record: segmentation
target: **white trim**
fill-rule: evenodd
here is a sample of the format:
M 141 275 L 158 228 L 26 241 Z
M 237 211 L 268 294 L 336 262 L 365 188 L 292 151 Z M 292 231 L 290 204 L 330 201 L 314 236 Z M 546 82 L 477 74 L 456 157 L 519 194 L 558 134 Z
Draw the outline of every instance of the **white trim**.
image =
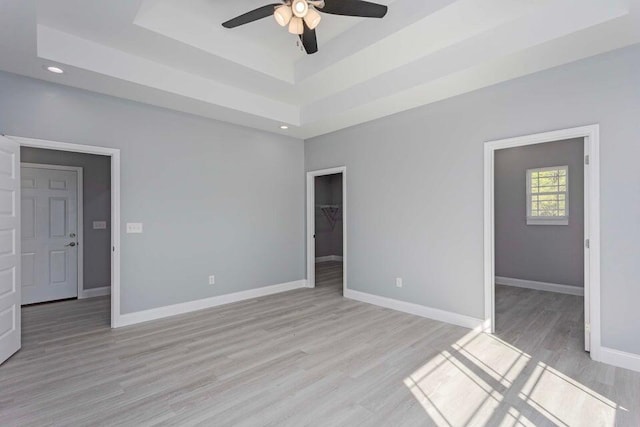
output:
M 640 355 L 621 351 L 602 346 L 600 349 L 600 361 L 614 366 L 640 372 Z
M 116 327 L 126 326 L 201 310 L 236 302 L 257 298 L 274 294 L 307 287 L 306 279 L 296 281 L 273 285 L 222 295 L 162 307 L 130 313 L 122 314 L 119 318 Z
M 584 137 L 584 154 L 589 157 L 589 165 L 584 167 L 585 181 L 584 195 L 585 239 L 589 239 L 590 247 L 585 249 L 585 280 L 584 289 L 585 321 L 591 328 L 585 328 L 585 342 L 593 360 L 601 361 L 600 288 L 600 224 L 599 125 L 587 126 L 548 132 L 488 142 L 484 144 L 484 280 L 485 316 L 493 333 L 495 329 L 495 240 L 494 229 L 495 225 L 494 198 L 494 154 L 496 150 Z
M 341 173 L 342 175 L 342 201 L 343 255 L 342 259 L 343 265 L 343 295 L 346 295 L 347 289 L 347 270 L 348 266 L 347 261 L 347 224 L 348 220 L 347 199 L 347 170 L 346 166 L 332 168 L 312 171 L 307 172 L 306 210 L 307 222 L 307 286 L 311 288 L 315 288 L 315 241 L 314 237 L 315 231 L 315 190 L 314 181 L 316 177 Z
M 569 225 L 569 218 L 567 217 L 545 218 L 542 218 L 526 217 L 526 225 L 541 226 L 565 226 Z
M 427 318 L 472 329 L 485 331 L 487 324 L 483 320 L 460 314 L 430 307 L 402 301 L 353 290 L 347 290 L 344 296 L 347 298 L 402 312 Z
M 120 149 L 60 142 L 29 138 L 14 136 L 7 136 L 22 146 L 100 155 L 111 156 L 111 244 L 112 248 L 111 267 L 112 284 L 111 297 L 111 327 L 114 328 L 118 324 L 120 315 Z
M 84 273 L 83 269 L 84 263 L 84 242 L 83 237 L 84 233 L 83 208 L 84 189 L 83 184 L 83 168 L 76 166 L 69 166 L 49 164 L 20 162 L 21 167 L 25 167 L 43 169 L 72 171 L 76 172 L 77 178 L 77 225 L 76 236 L 78 251 L 77 264 L 77 296 L 79 299 L 83 289 Z
M 495 285 L 502 285 L 551 292 L 580 296 L 584 296 L 584 288 L 580 286 L 575 286 L 535 281 L 495 276 Z
M 111 294 L 111 286 L 105 286 L 101 287 L 81 290 L 78 296 L 78 299 L 83 299 L 104 296 Z
M 327 255 L 329 256 L 316 257 L 315 260 L 316 263 L 328 262 L 331 261 L 336 262 L 340 262 L 344 261 L 342 256 L 334 255 Z

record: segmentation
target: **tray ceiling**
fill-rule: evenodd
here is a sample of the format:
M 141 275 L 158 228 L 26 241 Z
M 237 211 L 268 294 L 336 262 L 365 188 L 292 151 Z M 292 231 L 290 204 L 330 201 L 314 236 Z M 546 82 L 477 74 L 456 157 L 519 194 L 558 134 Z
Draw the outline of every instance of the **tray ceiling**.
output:
M 336 130 L 621 47 L 640 42 L 640 0 L 400 0 L 378 1 L 389 6 L 389 14 L 383 20 L 324 15 L 318 30 L 319 53 L 307 56 L 297 44 L 297 39 L 269 18 L 231 30 L 221 27 L 223 21 L 270 2 L 259 0 L 150 0 L 127 1 L 79 0 L 9 0 L 0 5 L 0 68 L 7 71 L 261 129 L 307 138 Z M 63 75 L 48 74 L 42 66 L 54 64 L 66 70 Z M 279 129 L 283 123 L 290 127 L 286 131 Z

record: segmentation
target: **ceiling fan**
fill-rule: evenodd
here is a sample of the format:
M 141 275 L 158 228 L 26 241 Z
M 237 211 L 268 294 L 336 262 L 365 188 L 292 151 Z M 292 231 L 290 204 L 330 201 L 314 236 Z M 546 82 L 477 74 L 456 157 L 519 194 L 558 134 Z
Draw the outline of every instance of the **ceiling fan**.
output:
M 272 3 L 243 14 L 221 24 L 226 28 L 233 28 L 268 17 L 273 15 L 277 23 L 283 27 L 288 26 L 288 31 L 299 36 L 308 55 L 318 52 L 317 40 L 315 30 L 321 20 L 320 12 L 337 15 L 374 18 L 383 18 L 387 12 L 387 6 L 360 0 L 283 0 L 282 3 Z

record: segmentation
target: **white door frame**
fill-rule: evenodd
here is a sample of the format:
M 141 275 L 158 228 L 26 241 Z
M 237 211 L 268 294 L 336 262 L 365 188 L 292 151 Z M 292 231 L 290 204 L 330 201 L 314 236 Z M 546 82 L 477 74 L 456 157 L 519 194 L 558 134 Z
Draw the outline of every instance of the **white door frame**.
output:
M 121 314 L 120 307 L 120 199 L 120 150 L 118 149 L 96 146 L 68 143 L 21 137 L 15 136 L 6 136 L 22 146 L 72 152 L 110 156 L 111 158 L 111 244 L 112 248 L 111 267 L 111 327 L 114 328 L 120 324 L 120 318 Z
M 315 231 L 315 178 L 321 176 L 336 174 L 342 174 L 342 215 L 343 237 L 343 295 L 345 295 L 347 290 L 347 190 L 347 185 L 346 166 L 332 168 L 312 171 L 307 172 L 307 250 L 307 286 L 312 288 L 315 287 L 315 241 L 314 237 Z
M 77 231 L 78 255 L 77 260 L 78 264 L 77 269 L 77 298 L 82 298 L 83 292 L 83 278 L 84 274 L 83 269 L 84 250 L 83 231 L 83 167 L 58 165 L 35 163 L 20 162 L 20 166 L 25 167 L 41 169 L 75 171 L 77 175 Z
M 484 146 L 484 269 L 485 273 L 484 282 L 485 314 L 487 325 L 491 332 L 495 332 L 495 224 L 494 201 L 494 163 L 496 150 L 578 138 L 585 138 L 585 160 L 588 159 L 588 164 L 584 168 L 584 201 L 585 223 L 584 232 L 585 244 L 585 287 L 584 292 L 585 314 L 585 331 L 590 334 L 589 346 L 591 359 L 601 361 L 600 296 L 600 224 L 599 125 L 592 125 L 486 142 Z M 587 239 L 590 247 L 586 247 Z

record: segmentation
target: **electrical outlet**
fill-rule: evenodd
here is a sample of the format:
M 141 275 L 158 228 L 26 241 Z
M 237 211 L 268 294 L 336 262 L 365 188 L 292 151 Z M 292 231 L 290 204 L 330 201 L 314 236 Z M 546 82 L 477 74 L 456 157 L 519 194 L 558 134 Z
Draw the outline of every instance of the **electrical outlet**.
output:
M 396 287 L 401 288 L 403 287 L 403 282 L 402 278 L 396 278 Z
M 210 275 L 209 278 L 209 285 L 214 285 L 215 283 L 215 277 L 214 275 Z

